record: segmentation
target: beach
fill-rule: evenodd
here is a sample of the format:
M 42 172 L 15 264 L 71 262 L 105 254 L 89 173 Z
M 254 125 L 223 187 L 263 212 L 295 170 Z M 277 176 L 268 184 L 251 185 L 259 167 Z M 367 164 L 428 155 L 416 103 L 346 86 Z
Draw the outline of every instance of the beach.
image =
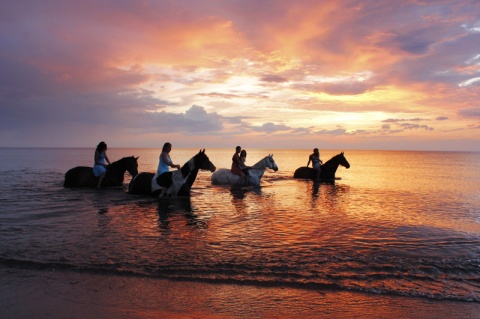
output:
M 355 292 L 341 291 L 297 289 L 284 286 L 263 286 L 244 284 L 231 284 L 195 281 L 188 281 L 153 278 L 138 276 L 116 276 L 78 271 L 47 269 L 37 270 L 1 266 L 0 271 L 0 283 L 2 287 L 0 307 L 0 318 L 132 318 L 322 318 L 480 318 L 480 307 L 479 303 L 432 300 L 389 295 L 364 294 Z

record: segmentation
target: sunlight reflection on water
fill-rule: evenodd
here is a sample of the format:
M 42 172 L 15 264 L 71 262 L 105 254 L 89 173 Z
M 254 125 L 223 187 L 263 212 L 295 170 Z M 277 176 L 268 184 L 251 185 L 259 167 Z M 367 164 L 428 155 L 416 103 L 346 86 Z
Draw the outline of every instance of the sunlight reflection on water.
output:
M 63 189 L 62 184 L 63 173 L 75 163 L 89 166 L 91 151 L 62 150 L 62 160 L 54 166 L 49 161 L 59 156 L 53 151 L 34 151 L 40 159 L 36 165 L 12 172 L 2 166 L 2 173 L 19 176 L 0 189 L 3 211 L 0 216 L 0 240 L 4 243 L 0 252 L 0 258 L 59 264 L 121 272 L 162 276 L 232 280 L 287 282 L 299 284 L 312 283 L 357 290 L 443 297 L 452 294 L 463 301 L 474 292 L 480 294 L 475 282 L 469 279 L 479 275 L 480 232 L 478 187 L 480 174 L 478 166 L 468 165 L 478 159 L 478 154 L 421 152 L 345 152 L 351 168 L 338 167 L 336 183 L 317 183 L 292 178 L 294 169 L 307 163 L 309 152 L 286 150 L 249 150 L 247 162 L 250 166 L 271 152 L 279 168 L 278 172 L 266 171 L 259 189 L 235 189 L 211 185 L 209 172 L 199 172 L 190 198 L 158 199 L 125 194 L 121 188 L 95 190 L 83 189 Z M 158 159 L 158 150 L 109 150 L 109 157 L 114 160 L 124 156 L 139 155 L 139 171 L 155 171 Z M 206 153 L 217 168 L 229 167 L 232 150 L 207 149 Z M 184 163 L 199 151 L 173 149 L 172 158 L 175 163 Z M 339 152 L 323 151 L 321 157 L 325 160 Z M 459 167 L 447 171 L 444 167 Z

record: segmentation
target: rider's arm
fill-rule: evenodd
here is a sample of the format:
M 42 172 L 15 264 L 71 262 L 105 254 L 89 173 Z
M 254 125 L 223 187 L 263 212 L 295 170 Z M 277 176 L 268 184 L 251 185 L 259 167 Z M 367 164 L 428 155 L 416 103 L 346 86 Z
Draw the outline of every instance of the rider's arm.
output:
M 164 162 L 169 166 L 173 168 L 175 168 L 179 169 L 180 167 L 180 165 L 173 164 L 173 163 L 170 158 L 166 153 L 162 153 L 161 156 Z

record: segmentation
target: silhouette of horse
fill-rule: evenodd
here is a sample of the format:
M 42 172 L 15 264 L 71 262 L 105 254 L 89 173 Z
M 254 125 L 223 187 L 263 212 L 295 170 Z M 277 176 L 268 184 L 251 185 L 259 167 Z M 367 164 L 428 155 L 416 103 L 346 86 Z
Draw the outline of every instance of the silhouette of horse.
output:
M 180 170 L 165 173 L 159 176 L 153 173 L 144 172 L 139 174 L 134 178 L 131 181 L 129 185 L 129 193 L 135 195 L 143 194 L 157 196 L 190 196 L 190 190 L 195 180 L 199 170 L 208 170 L 213 172 L 217 169 L 205 153 L 205 149 L 202 150 L 183 165 Z
M 134 178 L 138 173 L 138 165 L 137 161 L 138 157 L 130 156 L 132 157 L 125 157 L 108 165 L 105 177 L 100 186 L 104 187 L 123 186 L 124 176 L 126 170 Z M 74 187 L 85 187 L 96 188 L 98 183 L 98 177 L 94 176 L 92 167 L 78 166 L 67 171 L 65 175 L 64 186 L 69 188 Z
M 253 186 L 257 187 L 260 186 L 260 180 L 265 172 L 266 168 L 273 169 L 274 171 L 278 171 L 278 167 L 275 162 L 272 155 L 268 155 L 247 170 L 248 175 L 244 177 L 241 177 L 232 173 L 230 169 L 223 168 L 214 173 L 211 178 L 212 184 L 217 185 L 247 186 Z M 247 181 L 244 179 L 247 178 Z
M 320 180 L 335 180 L 335 174 L 337 169 L 339 165 L 341 165 L 348 169 L 350 165 L 344 155 L 344 152 L 342 152 L 333 157 L 322 165 L 321 164 L 321 169 Z M 294 178 L 307 179 L 316 179 L 316 172 L 313 168 L 307 167 L 299 167 L 294 173 Z

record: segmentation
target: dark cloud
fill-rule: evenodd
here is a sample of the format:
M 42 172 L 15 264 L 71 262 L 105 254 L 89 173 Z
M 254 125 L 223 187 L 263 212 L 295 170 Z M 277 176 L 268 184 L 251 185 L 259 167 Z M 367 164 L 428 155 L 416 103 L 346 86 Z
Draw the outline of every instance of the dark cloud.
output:
M 277 75 L 264 75 L 261 79 L 261 81 L 268 82 L 283 83 L 288 81 L 289 80 L 285 78 Z
M 325 130 L 315 131 L 314 134 L 319 135 L 334 135 L 332 136 L 346 135 L 347 133 L 347 131 L 345 129 L 341 128 L 336 128 L 338 129 L 329 130 Z
M 403 128 L 408 130 L 421 129 L 430 130 L 434 130 L 433 128 L 426 125 L 413 124 L 409 123 L 401 123 L 403 124 L 398 124 Z
M 426 119 L 416 118 L 412 118 L 414 119 L 387 119 L 382 121 L 382 122 L 387 123 L 391 123 L 408 122 L 415 122 L 426 121 Z
M 471 108 L 467 109 L 464 109 L 459 112 L 459 115 L 463 117 L 472 118 L 480 118 L 480 108 Z
M 435 41 L 430 39 L 424 38 L 418 34 L 418 29 L 409 34 L 404 34 L 392 33 L 387 40 L 379 44 L 389 48 L 391 50 L 397 49 L 409 54 L 416 55 L 420 55 L 424 54 L 428 52 L 431 46 Z
M 143 116 L 142 121 L 144 124 L 144 129 L 148 131 L 161 132 L 182 132 L 190 134 L 197 134 L 217 132 L 223 130 L 223 121 L 222 117 L 215 113 L 209 113 L 201 106 L 194 105 L 184 113 L 169 113 L 164 111 L 156 113 L 151 113 L 145 116 Z M 148 122 L 144 121 L 146 116 Z

